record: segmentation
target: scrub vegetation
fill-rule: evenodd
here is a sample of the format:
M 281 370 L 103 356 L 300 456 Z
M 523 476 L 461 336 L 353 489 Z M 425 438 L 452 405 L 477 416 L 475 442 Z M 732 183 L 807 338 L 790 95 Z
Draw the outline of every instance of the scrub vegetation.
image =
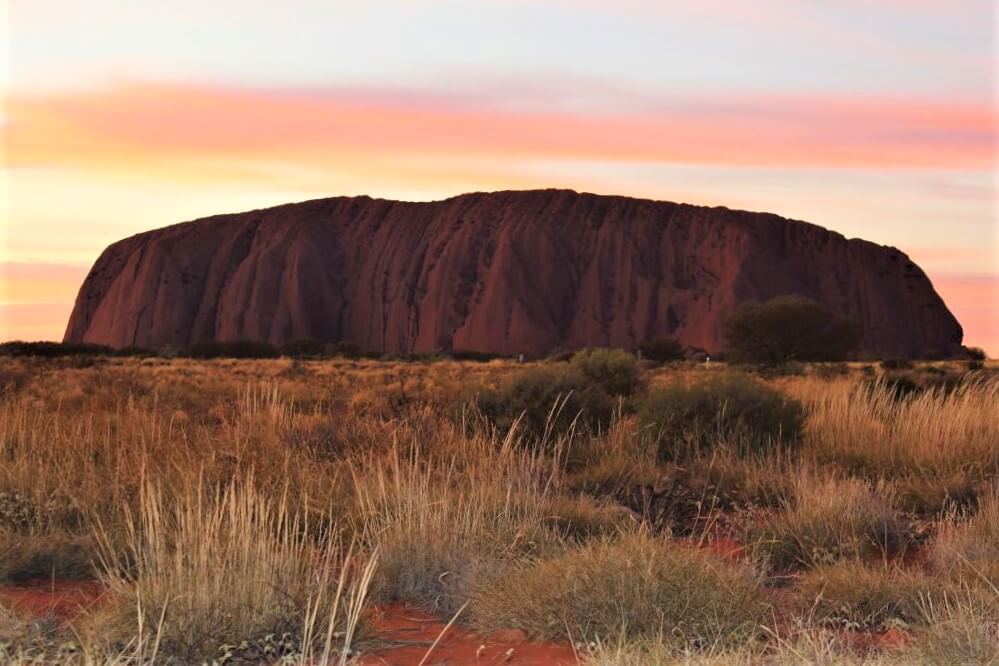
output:
M 641 361 L 622 351 L 594 350 L 543 361 L 419 359 L 313 358 L 303 353 L 269 359 L 205 358 L 74 354 L 0 356 L 0 660 L 16 663 L 348 663 L 385 649 L 375 618 L 380 609 L 403 604 L 482 634 L 515 629 L 535 641 L 573 642 L 584 664 L 715 663 L 985 663 L 999 658 L 999 376 L 993 363 L 937 362 L 885 367 L 855 363 L 807 363 L 775 371 L 683 360 L 663 343 L 656 359 Z M 34 616 L 5 597 L 5 591 L 66 581 L 92 581 L 104 594 L 69 620 Z

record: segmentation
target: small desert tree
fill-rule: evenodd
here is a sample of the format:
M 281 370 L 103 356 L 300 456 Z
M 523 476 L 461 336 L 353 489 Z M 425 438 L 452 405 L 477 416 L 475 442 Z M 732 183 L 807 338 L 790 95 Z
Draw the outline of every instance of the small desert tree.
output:
M 840 361 L 858 344 L 860 331 L 856 323 L 831 312 L 821 304 L 801 296 L 780 296 L 764 303 L 746 302 L 739 306 L 725 321 L 723 331 L 728 356 L 732 361 L 778 366 L 794 361 Z

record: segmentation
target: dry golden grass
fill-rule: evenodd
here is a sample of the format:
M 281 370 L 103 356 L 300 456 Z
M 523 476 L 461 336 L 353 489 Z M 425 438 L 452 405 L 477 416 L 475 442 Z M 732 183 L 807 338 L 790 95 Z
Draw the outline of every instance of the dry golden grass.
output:
M 799 599 L 799 613 L 824 625 L 846 629 L 884 629 L 892 626 L 907 627 L 915 624 L 923 618 L 921 603 L 936 596 L 937 585 L 922 572 L 891 564 L 847 560 L 834 564 L 822 566 L 806 573 L 797 592 Z
M 962 470 L 970 472 L 979 477 L 994 476 L 999 469 L 999 408 L 999 378 L 994 376 L 990 379 L 968 380 L 951 392 L 935 389 L 899 400 L 885 383 L 865 384 L 850 380 L 822 383 L 808 378 L 787 382 L 787 390 L 808 405 L 810 414 L 807 422 L 806 451 L 821 463 L 834 463 L 848 470 L 871 475 L 901 476 L 908 474 L 943 476 Z
M 361 622 L 364 589 L 375 602 L 401 599 L 448 617 L 471 600 L 464 617 L 484 627 L 522 626 L 542 636 L 585 634 L 594 641 L 593 663 L 939 663 L 940 655 L 988 656 L 988 642 L 995 634 L 998 504 L 990 490 L 999 469 L 999 380 L 985 378 L 899 400 L 855 366 L 765 380 L 805 405 L 804 438 L 794 451 L 763 446 L 750 455 L 738 442 L 719 443 L 679 460 L 662 461 L 623 400 L 609 430 L 552 440 L 540 449 L 514 434 L 473 426 L 474 413 L 455 419 L 454 398 L 482 386 L 499 387 L 525 366 L 505 361 L 410 363 L 344 360 L 0 359 L 0 578 L 105 576 L 114 602 L 77 625 L 78 636 L 55 635 L 79 644 L 75 663 L 139 663 L 218 656 L 219 647 L 247 642 L 242 651 L 288 649 L 298 660 L 319 659 L 343 648 L 349 622 Z M 760 611 L 762 576 L 778 573 L 708 557 L 666 536 L 670 528 L 692 534 L 690 545 L 716 535 L 743 536 L 778 569 L 817 569 L 805 575 L 791 633 Z M 867 626 L 910 617 L 912 596 L 920 596 L 912 649 L 899 654 L 857 655 L 825 627 L 830 619 Z M 883 569 L 886 552 L 903 548 L 913 519 L 920 513 L 933 582 Z M 723 364 L 645 370 L 641 383 L 653 386 L 727 372 Z M 645 497 L 682 511 L 659 523 L 635 498 Z M 13 664 L 34 658 L 22 635 L 2 653 Z M 845 563 L 861 558 L 863 575 L 849 575 Z
M 548 499 L 554 470 L 539 457 L 516 450 L 510 438 L 497 449 L 480 436 L 469 439 L 459 438 L 451 455 L 392 452 L 387 460 L 360 462 L 355 472 L 358 530 L 365 544 L 379 549 L 381 565 L 372 595 L 381 601 L 404 600 L 448 617 L 468 601 L 482 574 L 520 557 L 551 550 L 560 541 L 556 532 L 547 525 Z
M 762 590 L 760 573 L 752 566 L 715 558 L 686 545 L 675 544 L 642 532 L 596 541 L 558 555 L 517 564 L 485 581 L 473 598 L 469 613 L 476 624 L 485 628 L 514 627 L 540 638 L 607 639 L 621 634 L 635 640 L 662 637 L 677 646 L 688 647 L 730 645 L 753 641 L 766 617 L 767 608 Z
M 244 642 L 259 650 L 255 643 L 270 635 L 282 638 L 270 656 L 277 658 L 320 650 L 350 650 L 374 565 L 354 562 L 340 541 L 334 525 L 320 525 L 318 534 L 288 502 L 287 496 L 271 497 L 259 492 L 250 478 L 213 491 L 197 480 L 184 491 L 166 498 L 161 490 L 148 482 L 142 486 L 138 516 L 125 512 L 126 547 L 122 549 L 103 532 L 101 579 L 112 598 L 88 619 L 86 629 L 93 639 L 120 651 L 145 632 L 155 637 L 151 650 L 185 661 L 211 660 L 239 649 Z
M 783 509 L 771 511 L 750 530 L 749 541 L 754 550 L 767 558 L 771 564 L 781 569 L 818 566 L 848 559 L 870 558 L 904 550 L 909 538 L 908 527 L 893 508 L 890 487 L 884 484 L 875 484 L 859 479 L 844 479 L 803 474 L 798 478 L 792 502 L 787 500 Z

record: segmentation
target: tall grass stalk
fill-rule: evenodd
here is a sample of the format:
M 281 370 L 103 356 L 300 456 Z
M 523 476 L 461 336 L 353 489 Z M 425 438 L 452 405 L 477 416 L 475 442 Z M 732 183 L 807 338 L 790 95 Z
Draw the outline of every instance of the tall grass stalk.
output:
M 325 653 L 331 649 L 333 634 L 343 638 L 342 650 L 349 650 L 375 561 L 358 564 L 343 550 L 333 529 L 313 526 L 288 504 L 287 495 L 274 499 L 256 490 L 252 478 L 212 490 L 200 481 L 191 483 L 186 492 L 168 496 L 152 482 L 143 483 L 139 513 L 125 509 L 125 549 L 119 549 L 106 531 L 100 530 L 102 579 L 113 601 L 95 616 L 92 631 L 107 638 L 112 646 L 128 642 L 129 636 L 142 636 L 146 627 L 159 625 L 156 649 L 178 659 L 208 659 L 244 642 L 251 644 L 269 635 L 300 637 L 308 642 L 296 646 L 301 653 L 310 654 L 320 636 L 315 629 L 326 623 Z

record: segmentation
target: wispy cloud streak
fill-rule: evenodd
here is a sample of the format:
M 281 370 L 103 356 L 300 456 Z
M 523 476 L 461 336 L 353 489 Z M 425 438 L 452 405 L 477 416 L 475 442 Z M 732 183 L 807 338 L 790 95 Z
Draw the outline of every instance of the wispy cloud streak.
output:
M 654 101 L 639 111 L 573 113 L 566 111 L 502 109 L 427 95 L 397 98 L 346 90 L 258 89 L 199 85 L 127 84 L 112 89 L 10 98 L 5 133 L 9 166 L 48 165 L 89 168 L 135 169 L 137 165 L 203 158 L 285 160 L 314 167 L 333 163 L 349 154 L 421 154 L 511 158 L 554 158 L 651 161 L 697 164 L 976 169 L 991 166 L 995 145 L 995 119 L 993 108 L 918 100 L 801 96 L 713 97 Z

